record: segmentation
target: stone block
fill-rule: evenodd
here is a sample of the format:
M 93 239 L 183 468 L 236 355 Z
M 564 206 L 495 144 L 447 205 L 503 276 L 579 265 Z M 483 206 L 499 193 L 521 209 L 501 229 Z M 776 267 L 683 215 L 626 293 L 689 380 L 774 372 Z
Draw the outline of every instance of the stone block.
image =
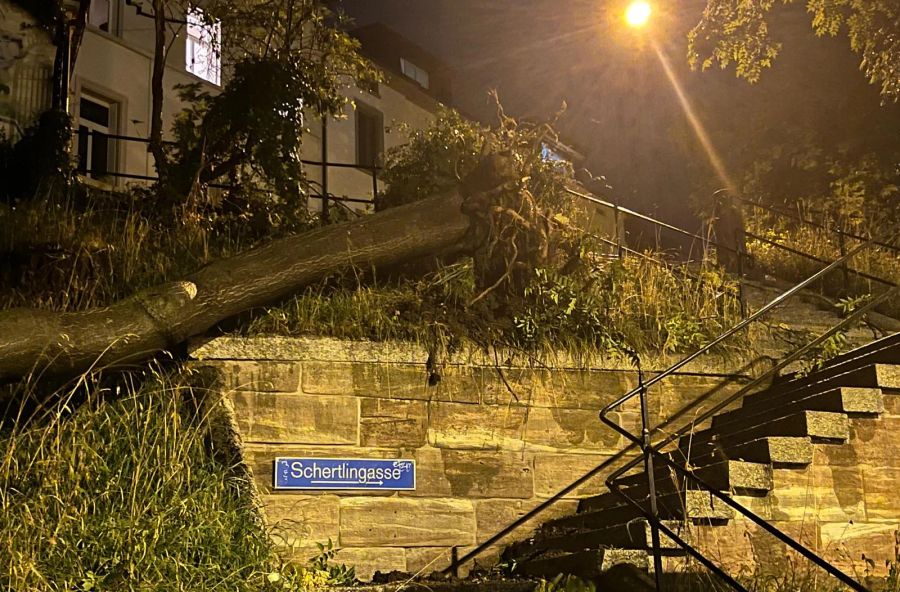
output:
M 539 499 L 521 500 L 499 499 L 475 500 L 475 511 L 477 531 L 476 535 L 478 543 L 482 543 L 498 533 L 523 516 L 544 501 Z M 578 501 L 573 499 L 564 499 L 556 502 L 512 531 L 498 542 L 506 544 L 527 538 L 543 523 L 556 518 L 572 515 L 576 512 Z
M 358 444 L 358 400 L 353 397 L 329 396 L 314 396 L 302 394 L 286 394 L 243 392 L 236 392 L 231 395 L 239 431 L 245 442 L 297 444 Z
M 332 563 L 341 564 L 354 568 L 357 579 L 363 582 L 371 581 L 376 572 L 387 573 L 393 571 L 408 572 L 405 550 L 401 548 L 379 547 L 367 547 L 369 548 L 351 547 L 343 547 L 336 553 Z
M 217 364 L 221 369 L 224 380 L 224 385 L 227 389 L 239 391 L 249 391 L 273 393 L 281 392 L 286 393 L 294 393 L 298 391 L 300 386 L 301 369 L 299 364 L 288 362 L 269 362 L 243 361 L 241 362 L 222 362 Z
M 458 366 L 445 367 L 441 372 L 441 380 L 436 386 L 432 387 L 429 400 L 476 404 L 482 402 L 482 398 L 487 389 L 499 379 L 494 369 L 480 367 Z
M 475 537 L 475 517 L 472 502 L 468 500 L 408 498 L 371 498 L 345 498 L 341 500 L 340 515 L 340 544 L 345 547 L 379 546 L 384 547 L 431 547 L 440 546 L 473 545 Z
M 473 405 L 445 402 L 429 402 L 430 420 L 427 437 L 430 445 L 441 448 L 480 450 L 500 449 L 521 450 L 524 444 L 522 439 L 528 410 L 518 406 Z
M 598 466 L 607 459 L 607 455 L 549 453 L 536 453 L 534 460 L 534 471 L 535 495 L 541 497 L 548 498 L 555 495 L 566 486 Z M 604 480 L 610 470 L 604 470 L 565 496 L 569 498 L 581 498 L 601 494 L 607 490 Z
M 855 467 L 812 466 L 802 469 L 774 469 L 773 474 L 773 489 L 768 497 L 772 520 L 801 522 L 812 520 L 836 522 L 865 519 L 865 502 L 862 475 L 859 469 Z
M 900 468 L 900 440 L 897 436 L 900 431 L 900 417 L 885 416 L 877 419 L 854 419 L 851 425 L 851 437 L 847 444 L 822 450 L 833 464 L 842 464 L 847 465 L 861 463 L 874 466 L 895 467 Z
M 312 394 L 348 395 L 353 393 L 353 364 L 346 362 L 332 362 L 308 361 L 303 363 L 302 392 Z
M 900 495 L 898 495 L 898 485 L 900 485 L 900 469 L 894 468 L 876 467 L 864 465 L 861 468 L 863 482 L 866 516 L 868 520 L 898 520 L 900 516 Z
M 614 370 L 597 370 L 593 371 L 583 370 L 542 370 L 535 372 L 536 387 L 533 394 L 532 405 L 538 407 L 591 410 L 595 413 L 632 389 L 636 384 L 636 373 Z
M 479 403 L 488 371 L 483 368 L 449 366 L 442 371 L 442 380 L 435 386 L 428 386 L 425 364 L 391 364 L 367 362 L 329 362 L 311 361 L 304 364 L 303 392 L 314 394 L 350 394 L 363 397 L 428 401 L 434 400 L 473 403 Z
M 415 456 L 417 463 L 417 487 L 415 492 L 404 492 L 400 495 L 432 497 L 484 498 L 489 497 L 516 498 L 532 498 L 534 489 L 533 470 L 533 458 L 531 454 L 519 452 L 455 450 L 427 447 L 416 450 Z
M 531 449 L 544 450 L 604 452 L 618 450 L 621 438 L 619 434 L 601 422 L 596 411 L 588 410 L 542 408 L 534 408 L 529 410 L 525 435 L 526 446 Z
M 426 441 L 427 403 L 423 401 L 390 399 L 378 399 L 362 398 L 360 402 L 360 444 L 364 446 L 417 448 L 424 445 Z
M 821 539 L 825 550 L 824 557 L 849 573 L 868 571 L 871 575 L 883 577 L 887 575 L 887 562 L 895 559 L 895 548 L 897 532 L 900 528 L 900 515 L 895 521 L 884 523 L 861 523 L 851 522 L 825 523 L 820 525 Z
M 414 547 L 406 548 L 406 559 L 408 572 L 413 575 L 426 577 L 430 574 L 442 571 L 450 567 L 452 556 L 452 547 Z M 468 576 L 472 568 L 472 562 L 467 562 L 459 567 L 459 575 L 462 579 Z M 461 547 L 457 549 L 459 559 L 472 547 Z
M 399 449 L 328 446 L 304 446 L 249 444 L 244 446 L 244 459 L 252 471 L 256 483 L 261 492 L 268 493 L 273 492 L 273 486 L 274 458 L 279 457 L 320 458 L 345 458 L 386 459 L 401 458 Z M 352 495 L 391 495 L 395 492 L 365 491 L 355 490 Z M 280 491 L 277 495 L 288 496 L 297 496 L 295 489 L 288 491 Z M 309 491 L 308 495 L 324 495 L 328 492 L 316 491 Z
M 330 538 L 336 545 L 339 538 L 339 513 L 340 499 L 334 495 L 307 496 L 299 495 L 284 496 L 278 495 L 262 495 L 264 520 L 270 529 L 272 538 L 277 546 L 294 551 L 301 550 L 307 552 L 315 548 L 316 543 L 326 543 Z

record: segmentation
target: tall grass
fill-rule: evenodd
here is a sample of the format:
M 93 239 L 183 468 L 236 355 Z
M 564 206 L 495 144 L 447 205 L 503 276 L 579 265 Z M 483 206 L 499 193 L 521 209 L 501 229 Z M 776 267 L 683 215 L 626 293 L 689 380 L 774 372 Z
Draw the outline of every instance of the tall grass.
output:
M 193 211 L 165 216 L 154 210 L 153 196 L 136 190 L 119 193 L 104 193 L 76 186 L 65 194 L 50 194 L 15 203 L 0 203 L 0 310 L 18 306 L 71 311 L 107 305 L 144 288 L 182 276 L 216 259 L 235 254 L 259 242 L 259 231 L 235 216 L 226 217 L 212 213 L 204 217 Z M 277 235 L 278 229 L 273 227 L 272 234 Z
M 322 335 L 345 339 L 406 340 L 420 342 L 466 340 L 477 345 L 489 343 L 537 353 L 566 352 L 588 357 L 610 353 L 619 344 L 639 351 L 678 352 L 697 347 L 739 320 L 740 310 L 736 285 L 711 266 L 703 266 L 697 274 L 688 277 L 680 267 L 631 256 L 620 260 L 596 260 L 587 280 L 574 281 L 546 270 L 538 270 L 525 298 L 503 320 L 482 315 L 478 309 L 468 304 L 476 294 L 470 261 L 450 266 L 420 280 L 359 283 L 354 276 L 309 289 L 278 306 L 267 309 L 241 330 L 241 334 Z
M 164 376 L 156 375 L 139 388 L 127 389 L 114 400 L 104 401 L 104 392 L 95 390 L 75 412 L 64 403 L 42 420 L 38 419 L 0 434 L 0 589 L 22 591 L 105 590 L 236 590 L 263 590 L 277 580 L 279 589 L 289 580 L 279 572 L 279 561 L 250 501 L 241 495 L 241 479 L 230 467 L 222 466 L 209 452 L 201 422 L 186 398 L 191 392 Z M 298 574 L 293 589 L 311 589 L 316 577 L 306 573 L 306 585 Z
M 778 243 L 828 262 L 836 260 L 859 245 L 861 241 L 846 238 L 842 247 L 838 234 L 804 224 L 796 223 L 781 217 L 762 215 L 753 209 L 752 215 L 747 217 L 749 231 L 765 239 Z M 811 275 L 822 268 L 823 264 L 807 257 L 789 253 L 763 241 L 750 239 L 747 246 L 756 266 L 760 270 L 784 280 L 797 282 Z M 900 251 L 874 246 L 862 250 L 848 261 L 847 268 L 892 282 L 900 282 Z M 821 291 L 827 295 L 835 297 L 857 296 L 877 293 L 884 290 L 884 284 L 863 278 L 851 271 L 835 270 L 820 286 Z M 894 317 L 900 317 L 900 302 L 886 302 L 879 306 L 879 311 Z M 863 235 L 868 230 L 863 225 L 852 229 L 858 235 Z

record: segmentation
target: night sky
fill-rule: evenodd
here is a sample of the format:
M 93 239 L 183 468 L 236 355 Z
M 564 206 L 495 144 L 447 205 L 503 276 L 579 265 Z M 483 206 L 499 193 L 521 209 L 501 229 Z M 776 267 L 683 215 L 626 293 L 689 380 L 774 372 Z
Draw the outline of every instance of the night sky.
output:
M 454 104 L 465 113 L 490 123 L 493 111 L 486 94 L 496 87 L 508 114 L 548 119 L 565 100 L 569 108 L 558 126 L 563 139 L 587 156 L 587 168 L 606 176 L 613 189 L 606 196 L 683 225 L 695 225 L 689 204 L 691 194 L 706 192 L 717 183 L 656 54 L 645 40 L 622 25 L 623 2 L 616 0 L 341 0 L 342 7 L 360 25 L 381 21 L 445 61 L 454 73 Z M 858 71 L 858 58 L 848 50 L 846 38 L 815 39 L 802 6 L 784 11 L 774 32 L 784 44 L 783 55 L 756 86 L 735 78 L 732 71 L 691 72 L 686 60 L 686 33 L 698 20 L 704 2 L 695 0 L 666 3 L 658 2 L 651 34 L 670 63 L 727 166 L 736 177 L 743 162 L 763 146 L 784 141 L 789 130 L 803 125 L 833 139 L 866 141 L 868 131 L 897 122 L 897 107 L 881 108 L 877 90 L 867 85 Z

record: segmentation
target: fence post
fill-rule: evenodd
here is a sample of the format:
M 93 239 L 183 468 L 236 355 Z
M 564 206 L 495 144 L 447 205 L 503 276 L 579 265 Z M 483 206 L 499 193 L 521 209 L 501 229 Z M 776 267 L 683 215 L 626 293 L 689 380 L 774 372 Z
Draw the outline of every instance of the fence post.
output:
M 650 506 L 650 512 L 652 517 L 650 521 L 652 549 L 656 588 L 657 592 L 662 592 L 662 569 L 661 548 L 659 530 L 657 523 L 658 513 L 656 494 L 656 487 L 654 469 L 652 443 L 650 433 L 650 424 L 647 397 L 647 389 L 644 383 L 643 372 L 639 366 L 638 370 L 642 432 L 642 450 L 644 458 L 644 466 L 648 479 L 648 487 Z
M 617 258 L 622 261 L 623 258 L 623 251 L 622 238 L 620 234 L 620 212 L 618 203 L 618 199 L 617 197 L 613 205 L 614 217 L 614 224 L 615 244 L 617 252 Z
M 840 253 L 841 258 L 845 257 L 847 253 L 845 235 L 841 225 L 837 229 Z M 849 269 L 846 261 L 843 261 L 841 265 L 844 292 L 849 293 Z
M 325 224 L 329 222 L 329 204 L 328 173 L 328 133 L 327 116 L 323 115 L 322 120 L 322 137 L 321 141 L 322 155 L 322 220 Z
M 373 166 L 371 170 L 372 174 L 372 187 L 373 195 L 372 199 L 373 207 L 377 199 L 378 191 L 378 178 L 377 174 L 378 170 L 377 166 Z

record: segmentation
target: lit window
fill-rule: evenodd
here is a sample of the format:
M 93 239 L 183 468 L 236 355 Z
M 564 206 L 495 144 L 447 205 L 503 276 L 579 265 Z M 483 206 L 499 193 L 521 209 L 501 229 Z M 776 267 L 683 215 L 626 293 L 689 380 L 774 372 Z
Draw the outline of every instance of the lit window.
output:
M 203 79 L 216 85 L 220 85 L 221 75 L 221 59 L 219 49 L 219 44 L 221 37 L 221 23 L 217 21 L 210 21 L 200 9 L 192 8 L 187 14 L 186 67 L 187 71 Z
M 110 26 L 112 19 L 111 11 L 112 7 L 110 0 L 92 0 L 90 4 L 87 19 L 87 23 L 103 31 L 110 32 Z
M 411 62 L 401 57 L 401 72 L 406 76 L 416 82 L 425 89 L 429 89 L 429 75 L 427 71 L 417 66 Z
M 82 95 L 79 102 L 77 155 L 79 172 L 95 179 L 103 178 L 115 172 L 115 156 L 113 148 L 113 144 L 108 136 L 115 133 L 116 109 L 115 104 L 93 96 Z
M 384 126 L 382 113 L 376 109 L 362 104 L 357 104 L 356 115 L 357 149 L 357 165 L 370 168 L 376 166 L 378 159 L 384 148 Z
M 546 143 L 542 143 L 542 148 L 541 152 L 542 160 L 548 162 L 559 163 L 563 163 L 567 162 L 567 159 L 560 155 L 557 151 L 552 148 Z

